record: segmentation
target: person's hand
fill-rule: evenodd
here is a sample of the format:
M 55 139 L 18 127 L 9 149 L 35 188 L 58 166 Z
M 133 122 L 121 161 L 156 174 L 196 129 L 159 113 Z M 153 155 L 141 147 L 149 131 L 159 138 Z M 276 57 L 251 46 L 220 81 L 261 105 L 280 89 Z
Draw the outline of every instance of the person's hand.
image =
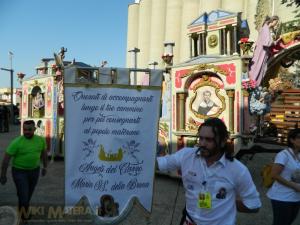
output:
M 300 183 L 298 183 L 292 182 L 291 186 L 289 186 L 293 189 L 295 190 L 293 191 L 300 192 Z
M 1 176 L 0 179 L 0 183 L 3 185 L 5 185 L 7 181 L 7 177 L 5 176 Z
M 300 184 L 297 184 L 295 188 L 296 193 L 297 192 L 300 192 Z
M 47 169 L 46 168 L 42 168 L 41 173 L 42 176 L 45 176 L 47 172 Z
M 278 45 L 282 40 L 282 37 L 280 37 L 273 42 L 274 45 Z

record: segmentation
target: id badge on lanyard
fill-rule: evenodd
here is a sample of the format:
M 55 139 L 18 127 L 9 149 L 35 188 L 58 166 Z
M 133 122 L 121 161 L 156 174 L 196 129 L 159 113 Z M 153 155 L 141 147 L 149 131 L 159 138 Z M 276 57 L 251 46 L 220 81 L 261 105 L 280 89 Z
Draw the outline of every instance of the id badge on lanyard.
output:
M 205 180 L 202 184 L 202 187 L 200 193 L 198 195 L 198 208 L 209 209 L 213 208 L 212 207 L 212 201 L 211 194 L 207 189 L 207 184 Z

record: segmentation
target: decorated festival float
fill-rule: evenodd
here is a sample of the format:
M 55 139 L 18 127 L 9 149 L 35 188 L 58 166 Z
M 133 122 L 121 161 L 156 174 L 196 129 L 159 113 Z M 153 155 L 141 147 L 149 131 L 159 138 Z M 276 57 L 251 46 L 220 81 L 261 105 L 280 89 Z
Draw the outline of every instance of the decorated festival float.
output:
M 43 58 L 40 63 L 36 68 L 36 74 L 24 79 L 24 73 L 21 79 L 22 87 L 21 118 L 21 122 L 31 119 L 35 121 L 36 127 L 35 134 L 46 137 L 48 155 L 55 157 L 64 157 L 64 102 L 63 81 L 62 66 L 72 65 L 76 67 L 91 67 L 88 65 L 80 62 L 70 61 L 63 61 L 66 49 L 62 48 L 59 54 L 52 58 Z
M 197 129 L 206 118 L 217 117 L 223 120 L 229 129 L 232 148 L 238 158 L 245 154 L 251 154 L 261 152 L 276 152 L 287 144 L 287 134 L 289 130 L 300 125 L 300 66 L 299 62 L 300 56 L 300 25 L 298 20 L 281 24 L 277 31 L 277 43 L 265 49 L 268 55 L 268 59 L 264 62 L 265 72 L 261 82 L 252 79 L 249 75 L 249 69 L 255 61 L 253 55 L 254 49 L 259 43 L 250 40 L 247 21 L 241 19 L 241 14 L 220 10 L 216 10 L 202 14 L 187 27 L 187 34 L 190 40 L 189 60 L 172 64 L 173 50 L 169 51 L 174 45 L 170 46 L 165 46 L 165 52 L 162 58 L 166 64 L 165 85 L 166 89 L 163 93 L 162 112 L 160 123 L 158 156 L 172 153 L 185 146 L 194 146 L 196 142 Z M 167 59 L 164 55 L 172 56 Z
M 167 68 L 170 75 L 169 83 L 170 92 L 169 101 L 163 101 L 163 105 L 167 103 L 166 109 L 161 122 L 161 129 L 165 131 L 160 133 L 160 139 L 169 144 L 169 152 L 173 152 L 185 146 L 194 146 L 196 143 L 196 136 L 199 125 L 206 119 L 212 117 L 219 117 L 225 122 L 232 136 L 236 152 L 241 148 L 241 139 L 237 136 L 244 128 L 243 108 L 244 104 L 241 82 L 243 77 L 236 75 L 242 73 L 245 68 L 244 62 L 238 53 L 239 49 L 238 44 L 240 15 L 236 13 L 231 13 L 224 11 L 213 11 L 209 14 L 205 13 L 192 22 L 188 27 L 187 32 L 190 37 L 190 60 L 171 66 Z M 168 153 L 162 150 L 157 154 L 162 155 Z

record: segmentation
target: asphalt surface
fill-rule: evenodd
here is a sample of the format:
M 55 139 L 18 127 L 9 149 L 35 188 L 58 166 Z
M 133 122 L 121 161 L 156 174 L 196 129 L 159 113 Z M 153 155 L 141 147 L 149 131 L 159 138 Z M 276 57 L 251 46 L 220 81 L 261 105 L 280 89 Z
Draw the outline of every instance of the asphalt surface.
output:
M 83 211 L 84 216 L 80 212 L 76 212 L 69 216 L 63 215 L 58 212 L 52 211 L 64 206 L 64 161 L 55 161 L 49 163 L 48 172 L 45 177 L 41 177 L 35 191 L 30 204 L 37 207 L 35 213 L 28 224 L 31 225 L 42 225 L 46 224 L 53 225 L 70 225 L 75 224 L 86 225 L 95 224 L 94 217 L 88 214 L 88 211 Z M 180 179 L 172 178 L 171 177 L 157 174 L 155 179 L 154 186 L 153 205 L 151 214 L 147 215 L 136 203 L 126 219 L 119 223 L 121 225 L 178 225 L 181 217 L 181 212 L 184 206 L 184 191 Z M 238 213 L 236 225 L 272 225 L 272 212 L 270 203 L 265 194 L 267 189 L 262 187 L 260 172 L 263 165 L 268 162 L 274 157 L 274 153 L 259 153 L 254 156 L 250 161 L 246 155 L 240 160 L 245 163 L 249 169 L 259 192 L 260 192 L 263 205 L 259 212 L 255 214 L 250 214 Z M 9 168 L 8 173 L 8 182 L 5 186 L 0 185 L 0 225 L 12 225 L 13 221 L 11 217 L 3 218 L 8 215 L 5 213 L 5 206 L 10 206 L 16 209 L 17 201 L 16 191 L 11 176 L 11 171 Z M 4 150 L 12 139 L 19 135 L 20 126 L 12 126 L 10 133 L 0 133 L 0 160 L 2 161 Z M 297 219 L 293 225 L 300 225 L 300 215 Z M 48 214 L 50 210 L 53 214 Z

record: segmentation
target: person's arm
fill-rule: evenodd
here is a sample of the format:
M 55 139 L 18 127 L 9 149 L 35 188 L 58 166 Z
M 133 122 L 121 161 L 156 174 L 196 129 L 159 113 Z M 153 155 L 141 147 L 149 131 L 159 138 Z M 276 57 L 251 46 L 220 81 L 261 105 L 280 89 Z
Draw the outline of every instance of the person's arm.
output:
M 4 153 L 4 157 L 2 162 L 1 171 L 0 182 L 2 185 L 6 184 L 7 180 L 6 173 L 7 175 L 7 170 L 11 156 L 10 156 L 6 153 Z
M 236 205 L 238 212 L 247 213 L 257 213 L 259 210 L 259 208 L 257 208 L 251 209 L 246 206 L 245 205 L 242 201 L 243 200 L 237 199 L 236 201 Z
M 294 182 L 287 180 L 281 176 L 281 174 L 285 166 L 278 163 L 274 163 L 272 167 L 271 175 L 274 180 L 275 180 L 281 184 L 290 188 L 296 191 L 296 192 L 300 192 L 300 184 L 298 184 Z
M 46 149 L 42 152 L 41 157 L 43 165 L 42 172 L 42 176 L 45 176 L 47 172 L 48 158 L 47 150 Z
M 187 148 L 186 149 L 182 149 L 173 154 L 164 156 L 162 157 L 157 157 L 156 160 L 156 169 L 158 169 L 160 171 L 172 171 L 178 169 L 180 169 L 183 156 L 187 153 L 184 151 L 192 151 Z
M 259 194 L 253 181 L 249 171 L 247 168 L 244 168 L 242 173 L 240 173 L 237 179 L 237 188 L 236 186 L 237 192 L 236 205 L 237 211 L 245 213 L 257 213 L 261 207 L 261 203 L 260 199 Z

